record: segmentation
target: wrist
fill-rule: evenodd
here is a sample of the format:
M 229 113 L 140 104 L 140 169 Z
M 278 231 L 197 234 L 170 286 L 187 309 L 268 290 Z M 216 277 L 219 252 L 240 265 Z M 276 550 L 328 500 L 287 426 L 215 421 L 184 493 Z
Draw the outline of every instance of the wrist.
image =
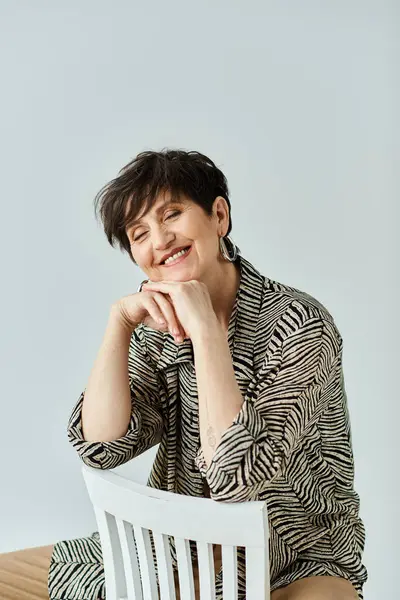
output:
M 137 327 L 138 323 L 133 323 L 127 319 L 118 303 L 112 305 L 110 310 L 109 317 L 109 323 L 111 326 L 115 326 L 122 329 L 126 330 L 126 332 L 131 334 L 136 327 Z
M 195 347 L 198 344 L 204 345 L 224 339 L 226 342 L 226 336 L 222 326 L 220 322 L 215 318 L 200 324 L 199 325 L 191 336 L 192 342 Z

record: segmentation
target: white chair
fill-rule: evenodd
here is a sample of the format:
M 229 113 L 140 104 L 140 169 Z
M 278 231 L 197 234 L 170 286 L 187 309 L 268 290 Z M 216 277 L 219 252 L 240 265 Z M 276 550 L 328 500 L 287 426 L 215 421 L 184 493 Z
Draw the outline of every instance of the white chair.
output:
M 201 600 L 215 600 L 215 581 L 213 544 L 220 545 L 223 569 L 223 600 L 234 600 L 238 599 L 236 546 L 245 546 L 246 560 L 246 600 L 265 600 L 270 598 L 267 507 L 265 502 L 222 503 L 206 498 L 193 497 L 161 491 L 136 482 L 143 481 L 143 467 L 136 476 L 134 463 L 138 460 L 133 459 L 127 464 L 112 470 L 102 470 L 83 465 L 82 470 L 85 482 L 96 516 L 103 556 L 106 593 L 107 600 L 176 600 L 172 562 L 168 536 L 174 537 L 178 565 L 180 600 L 195 600 L 193 573 L 189 540 L 195 541 L 197 549 L 200 596 Z M 154 541 L 159 583 L 158 589 L 150 537 L 151 530 Z

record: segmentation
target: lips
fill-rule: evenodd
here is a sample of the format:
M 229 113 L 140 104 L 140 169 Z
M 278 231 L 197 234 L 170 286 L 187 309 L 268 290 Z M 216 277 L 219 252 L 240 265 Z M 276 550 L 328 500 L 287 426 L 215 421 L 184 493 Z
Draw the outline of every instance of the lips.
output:
M 178 247 L 174 249 L 170 252 L 162 257 L 159 264 L 162 265 L 164 264 L 167 259 L 180 251 L 186 249 L 187 249 L 191 246 L 181 246 L 183 247 Z

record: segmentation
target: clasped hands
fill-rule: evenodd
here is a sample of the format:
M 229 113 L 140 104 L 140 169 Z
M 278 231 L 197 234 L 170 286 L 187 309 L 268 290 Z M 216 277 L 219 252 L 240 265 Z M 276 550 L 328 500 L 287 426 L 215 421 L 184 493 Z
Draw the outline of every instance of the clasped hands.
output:
M 194 342 L 204 329 L 212 327 L 220 327 L 217 317 L 213 308 L 209 292 L 207 286 L 203 283 L 196 280 L 181 282 L 166 282 L 162 281 L 158 282 L 147 282 L 142 285 L 142 291 L 154 292 L 162 294 L 166 296 L 171 304 L 177 319 L 171 319 L 172 323 L 168 323 L 172 335 L 177 343 L 182 342 L 185 338 L 189 338 Z

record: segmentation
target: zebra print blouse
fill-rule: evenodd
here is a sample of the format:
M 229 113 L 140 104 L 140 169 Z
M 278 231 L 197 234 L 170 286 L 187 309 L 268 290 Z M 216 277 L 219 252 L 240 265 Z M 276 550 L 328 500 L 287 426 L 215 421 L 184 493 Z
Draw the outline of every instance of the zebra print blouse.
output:
M 270 563 L 271 591 L 304 577 L 315 575 L 339 576 L 350 580 L 362 600 L 367 571 L 361 560 L 365 542 L 365 528 L 359 516 L 359 497 L 354 488 L 354 466 L 350 424 L 342 365 L 343 341 L 330 313 L 319 301 L 304 292 L 261 275 L 251 263 L 239 255 L 240 282 L 229 324 L 228 337 L 236 378 L 244 400 L 241 410 L 221 438 L 210 465 L 206 465 L 200 445 L 197 390 L 192 342 L 188 339 L 178 346 L 170 335 L 139 325 L 132 334 L 129 355 L 129 379 L 132 397 L 132 411 L 128 433 L 120 439 L 101 443 L 84 441 L 81 423 L 82 392 L 67 425 L 69 439 L 85 463 L 95 468 L 110 469 L 124 463 L 159 442 L 159 448 L 147 483 L 152 487 L 193 496 L 209 495 L 216 501 L 233 502 L 261 499 L 267 501 L 270 536 Z M 49 575 L 49 594 L 57 598 L 84 598 L 83 589 L 104 598 L 104 575 L 98 563 L 101 555 L 97 532 L 90 537 L 61 542 L 55 545 Z M 238 549 L 239 592 L 244 599 L 245 558 Z M 217 600 L 222 599 L 222 568 L 216 578 Z M 75 564 L 73 593 L 68 576 L 68 563 Z M 94 556 L 91 570 L 82 557 Z M 171 554 L 176 568 L 175 548 L 171 541 Z

